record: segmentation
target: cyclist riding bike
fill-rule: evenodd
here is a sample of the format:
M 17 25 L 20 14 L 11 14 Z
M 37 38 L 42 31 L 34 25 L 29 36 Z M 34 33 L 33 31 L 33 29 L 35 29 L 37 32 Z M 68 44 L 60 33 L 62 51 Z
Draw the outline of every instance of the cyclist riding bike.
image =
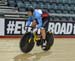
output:
M 40 31 L 42 38 L 42 42 L 45 42 L 46 38 L 46 32 L 44 27 L 43 26 L 42 13 L 42 12 L 39 8 L 35 9 L 34 9 L 31 7 L 30 7 L 27 9 L 29 18 L 28 19 L 26 23 L 26 26 L 31 26 L 35 28 L 36 30 L 39 29 L 40 29 Z

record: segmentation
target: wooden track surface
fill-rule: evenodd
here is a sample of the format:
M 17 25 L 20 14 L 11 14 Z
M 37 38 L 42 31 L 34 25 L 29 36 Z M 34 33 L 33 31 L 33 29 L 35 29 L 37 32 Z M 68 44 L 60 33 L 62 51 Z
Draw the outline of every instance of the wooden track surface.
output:
M 1 38 L 0 39 L 0 61 L 75 61 L 75 39 L 73 38 L 74 39 L 70 38 L 65 38 L 67 39 L 63 38 L 56 38 L 54 42 L 54 44 L 51 49 L 52 50 L 50 50 L 47 52 L 42 51 L 40 47 L 36 47 L 36 45 L 34 48 L 30 53 L 26 54 L 24 54 L 20 51 L 19 46 L 19 42 L 20 38 L 3 38 L 5 39 Z

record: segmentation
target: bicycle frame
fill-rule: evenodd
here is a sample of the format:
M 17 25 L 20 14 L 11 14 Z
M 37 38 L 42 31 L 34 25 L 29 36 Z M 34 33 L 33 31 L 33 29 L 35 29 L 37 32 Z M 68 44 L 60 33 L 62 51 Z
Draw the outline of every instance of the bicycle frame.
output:
M 36 33 L 36 32 L 33 33 L 34 37 L 33 38 L 34 42 L 38 42 L 36 41 L 40 40 L 40 36 L 39 38 L 37 34 Z M 30 43 L 31 42 L 31 38 L 27 41 Z
M 35 32 L 32 32 L 34 36 L 33 40 L 35 41 L 33 42 L 38 42 L 36 41 L 40 40 L 40 37 L 36 37 L 39 35 L 36 34 L 36 30 Z M 31 38 L 27 41 L 30 43 L 31 39 Z M 27 33 L 27 32 L 26 31 L 26 33 Z
M 34 37 L 34 42 L 36 42 L 41 39 L 39 37 L 38 38 L 36 32 L 33 33 Z

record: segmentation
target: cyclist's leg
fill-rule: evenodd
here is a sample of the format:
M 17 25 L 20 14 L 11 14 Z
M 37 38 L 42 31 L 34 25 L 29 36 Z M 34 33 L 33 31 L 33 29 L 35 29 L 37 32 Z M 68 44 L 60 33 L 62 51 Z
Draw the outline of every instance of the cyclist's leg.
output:
M 46 33 L 45 28 L 42 27 L 42 21 L 41 17 L 39 18 L 38 18 L 35 20 L 37 24 L 36 27 L 39 26 L 38 30 L 39 28 L 40 30 L 40 32 L 43 40 L 47 39 L 46 38 Z
M 43 48 L 47 45 L 46 36 L 46 32 L 45 28 L 43 29 L 41 29 L 42 40 Z
M 32 23 L 32 27 L 34 27 L 35 28 L 37 24 L 35 19 L 34 21 L 33 19 Z
M 46 38 L 46 33 L 45 28 L 41 28 L 40 32 L 41 32 L 42 39 L 45 40 Z
M 40 33 L 38 31 L 39 35 L 41 33 L 42 39 L 45 40 L 46 38 L 46 33 L 45 28 L 41 27 L 40 29 Z M 38 26 L 35 20 L 34 22 L 33 20 L 32 25 L 34 28 L 33 32 L 37 31 L 38 30 L 36 26 Z

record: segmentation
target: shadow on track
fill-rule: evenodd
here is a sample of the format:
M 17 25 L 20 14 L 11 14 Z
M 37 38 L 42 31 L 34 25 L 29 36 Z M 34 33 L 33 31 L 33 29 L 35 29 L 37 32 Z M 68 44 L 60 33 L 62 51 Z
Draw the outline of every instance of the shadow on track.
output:
M 30 54 L 21 54 L 15 57 L 14 60 L 15 61 L 36 61 L 40 60 L 40 59 L 45 57 L 46 56 L 50 55 L 52 52 L 51 51 L 49 52 L 48 50 L 47 52 L 43 52 Z

